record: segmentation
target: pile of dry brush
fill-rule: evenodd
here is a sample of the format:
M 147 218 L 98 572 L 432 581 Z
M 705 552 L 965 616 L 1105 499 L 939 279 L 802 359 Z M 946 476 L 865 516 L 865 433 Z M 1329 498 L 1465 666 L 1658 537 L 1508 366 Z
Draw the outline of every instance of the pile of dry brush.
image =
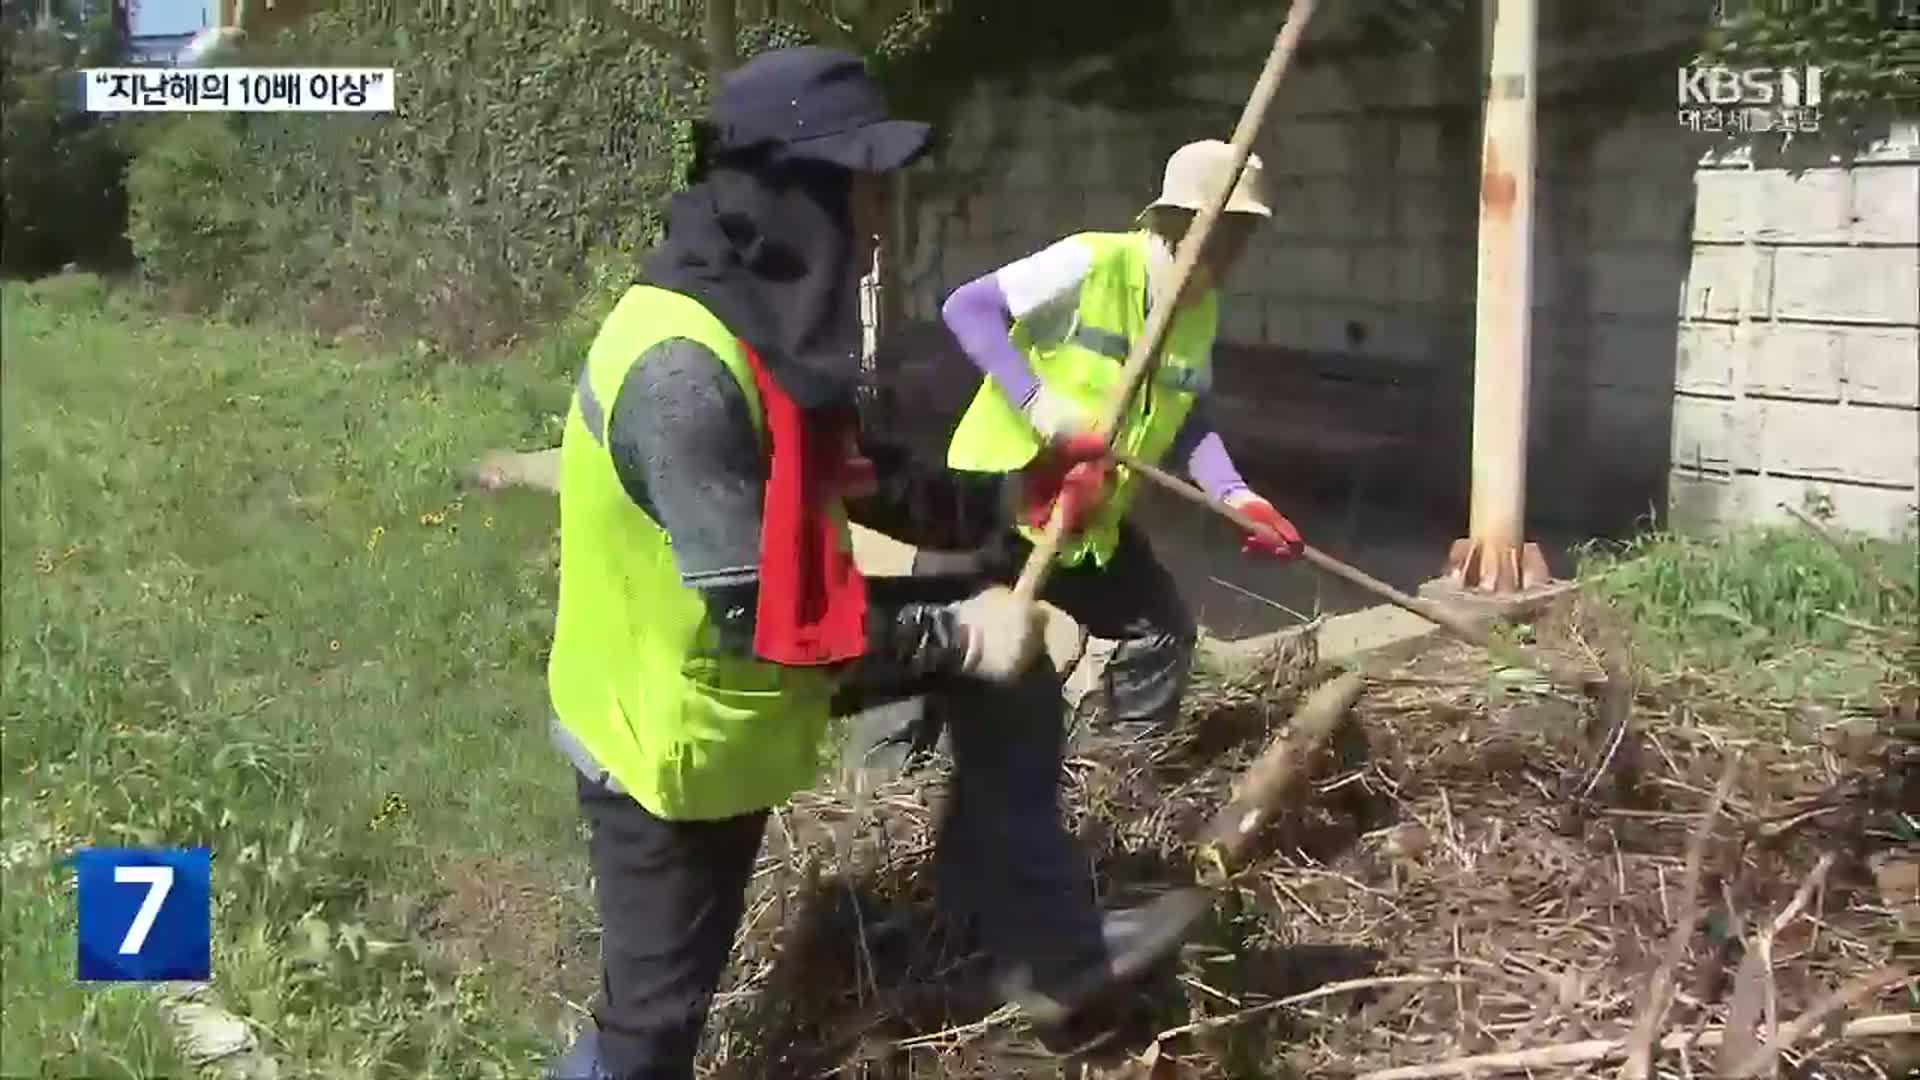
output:
M 1221 1076 L 1403 1077 L 1504 1075 L 1901 1077 L 1920 1067 L 1920 754 L 1920 685 L 1889 686 L 1875 715 L 1830 717 L 1733 700 L 1704 684 L 1639 685 L 1628 724 L 1602 723 L 1595 705 L 1493 664 L 1470 647 L 1441 644 L 1390 670 L 1370 670 L 1364 696 L 1322 754 L 1310 788 L 1264 832 L 1261 855 L 1235 871 L 1202 935 L 1088 1048 L 1045 1047 L 985 991 L 978 964 L 934 916 L 927 857 L 940 801 L 940 770 L 906 776 L 873 793 L 812 795 L 781 814 L 755 887 L 735 982 L 718 999 L 710 1042 L 717 1075 L 734 1077 Z M 1304 635 L 1252 674 L 1198 685 L 1180 729 L 1150 743 L 1086 743 L 1072 763 L 1072 808 L 1114 902 L 1195 881 L 1194 838 L 1308 689 L 1328 676 Z M 1573 600 L 1540 625 L 1543 649 L 1589 665 L 1621 639 L 1603 615 Z

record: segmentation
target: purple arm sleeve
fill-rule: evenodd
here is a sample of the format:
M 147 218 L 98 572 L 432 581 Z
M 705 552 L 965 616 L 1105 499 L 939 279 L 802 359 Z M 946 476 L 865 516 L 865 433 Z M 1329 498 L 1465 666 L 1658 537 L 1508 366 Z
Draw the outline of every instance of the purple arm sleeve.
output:
M 942 309 L 944 321 L 969 357 L 985 376 L 991 377 L 1016 406 L 1024 406 L 1040 385 L 1025 358 L 1014 345 L 1009 337 L 1013 321 L 1005 295 L 994 275 L 990 274 L 963 285 L 949 296 Z
M 1223 499 L 1238 491 L 1247 490 L 1248 486 L 1235 467 L 1220 437 L 1214 429 L 1210 418 L 1202 403 L 1197 403 L 1176 437 L 1169 456 L 1176 460 L 1185 460 L 1189 477 L 1215 499 Z

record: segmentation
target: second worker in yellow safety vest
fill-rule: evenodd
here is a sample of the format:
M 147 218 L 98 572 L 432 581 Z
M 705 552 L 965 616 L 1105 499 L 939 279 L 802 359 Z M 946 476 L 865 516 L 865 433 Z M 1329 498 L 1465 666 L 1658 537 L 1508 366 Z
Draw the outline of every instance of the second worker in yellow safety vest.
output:
M 1134 231 L 1077 233 L 960 288 L 943 305 L 944 320 L 984 378 L 951 437 L 947 463 L 955 469 L 1002 473 L 1026 467 L 1038 454 L 1090 430 L 1117 392 L 1130 351 L 1143 335 L 1154 293 L 1170 284 L 1176 246 L 1205 202 L 1231 175 L 1232 147 L 1210 139 L 1187 145 L 1170 156 L 1160 196 L 1142 213 Z M 1139 530 L 1125 519 L 1140 481 L 1121 468 L 1112 471 L 1110 495 L 1081 534 L 1064 545 L 1043 596 L 1094 635 L 1118 643 L 1101 674 L 1107 719 L 1126 730 L 1170 720 L 1184 693 L 1197 628 L 1174 583 Z M 1288 560 L 1303 547 L 1297 528 L 1245 484 L 1205 415 L 1222 282 L 1242 253 L 1253 227 L 1271 215 L 1258 156 L 1250 157 L 1183 295 L 1155 370 L 1137 391 L 1113 441 L 1116 448 L 1149 464 L 1171 459 L 1202 486 L 1266 527 L 1243 544 L 1249 553 Z M 1041 529 L 1028 522 L 987 552 L 990 574 L 1017 575 Z

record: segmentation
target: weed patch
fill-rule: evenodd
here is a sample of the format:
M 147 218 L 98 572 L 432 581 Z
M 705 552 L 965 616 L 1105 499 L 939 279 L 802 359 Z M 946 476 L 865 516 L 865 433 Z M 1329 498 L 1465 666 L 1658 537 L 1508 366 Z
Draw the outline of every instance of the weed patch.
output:
M 417 366 L 287 336 L 148 317 L 122 297 L 70 279 L 4 291 L 4 654 L 4 934 L 5 1074 L 116 1076 L 180 1075 L 183 1070 L 151 994 L 139 988 L 92 989 L 75 984 L 69 850 L 88 844 L 210 845 L 215 853 L 214 994 L 258 1029 L 263 1046 L 292 1075 L 528 1075 L 551 1039 L 525 1007 L 522 960 L 450 956 L 406 901 L 467 889 L 479 877 L 541 884 L 557 908 L 546 934 L 591 922 L 581 879 L 576 815 L 565 768 L 545 743 L 544 661 L 554 573 L 552 501 L 503 499 L 468 507 L 456 487 L 457 470 L 485 447 L 545 436 L 566 386 L 537 365 Z M 479 928 L 482 952 L 503 950 L 512 937 Z

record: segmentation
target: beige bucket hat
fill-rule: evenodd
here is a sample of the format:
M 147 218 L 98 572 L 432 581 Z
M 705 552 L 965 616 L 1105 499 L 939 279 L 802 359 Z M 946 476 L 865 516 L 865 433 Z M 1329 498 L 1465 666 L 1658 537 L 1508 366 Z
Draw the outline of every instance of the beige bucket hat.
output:
M 1203 140 L 1187 144 L 1174 152 L 1167 161 L 1161 194 L 1147 209 L 1166 207 L 1199 212 L 1231 172 L 1234 152 L 1231 144 L 1218 140 Z M 1272 212 L 1265 185 L 1263 165 L 1257 154 L 1250 154 L 1224 209 L 1226 213 L 1239 213 L 1271 218 Z

